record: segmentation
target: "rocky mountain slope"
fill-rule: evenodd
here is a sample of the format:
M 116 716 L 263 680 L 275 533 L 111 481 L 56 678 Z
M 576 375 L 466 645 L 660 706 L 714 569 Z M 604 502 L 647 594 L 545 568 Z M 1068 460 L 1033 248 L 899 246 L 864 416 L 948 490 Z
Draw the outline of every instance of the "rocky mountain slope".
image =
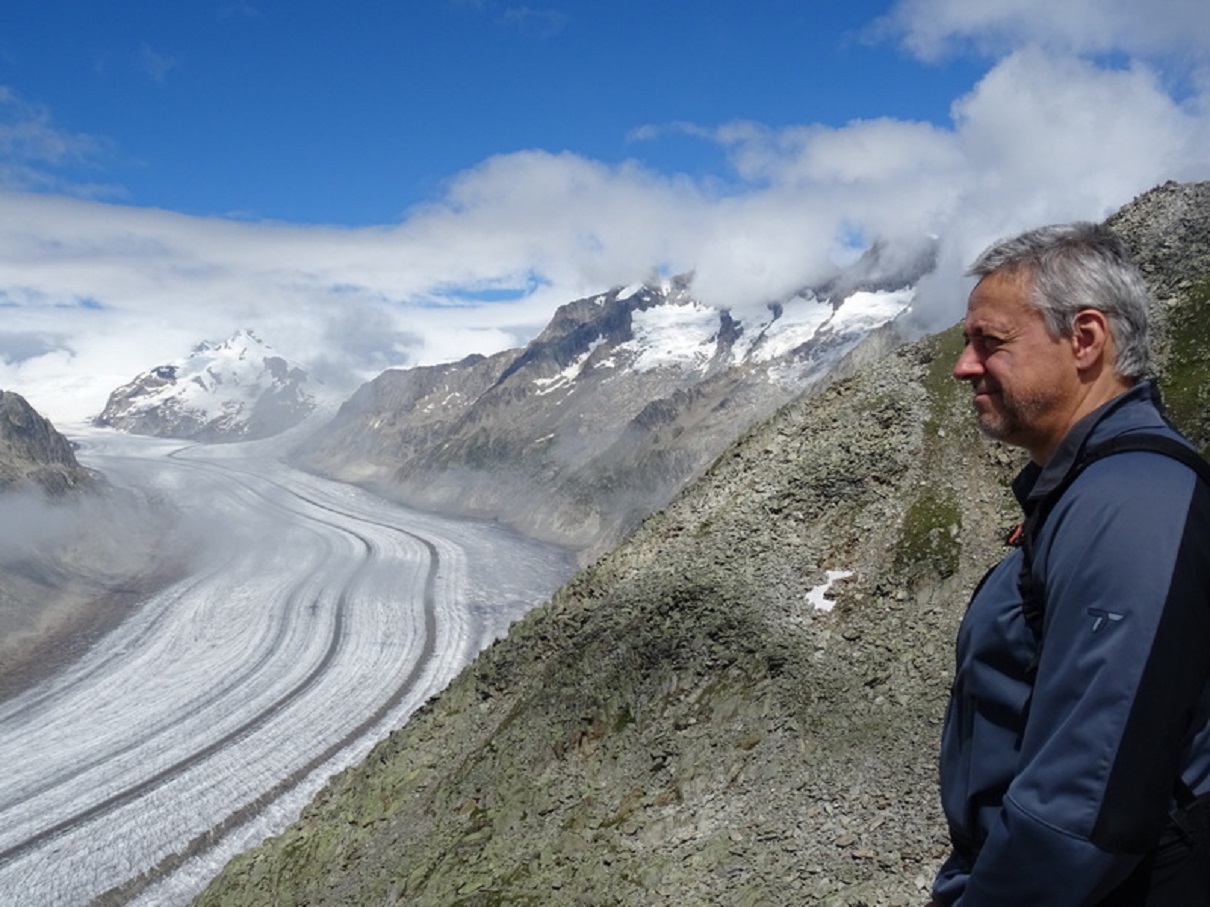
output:
M 173 515 L 149 502 L 137 502 L 117 494 L 100 475 L 80 465 L 70 442 L 18 394 L 0 391 L 0 699 L 79 655 L 147 593 L 174 576 L 177 565 L 167 552 L 166 537 Z
M 935 752 L 951 667 L 953 633 L 971 587 L 1002 551 L 1003 531 L 1016 520 L 1007 484 L 1022 455 L 981 439 L 973 428 L 968 393 L 949 377 L 962 340 L 954 330 L 906 346 L 812 397 L 800 397 L 746 433 L 692 486 L 488 649 L 448 688 L 357 765 L 334 779 L 290 830 L 233 861 L 197 902 L 204 905 L 328 904 L 489 905 L 919 905 L 946 844 L 935 793 Z M 1146 194 L 1110 221 L 1137 252 L 1156 298 L 1162 385 L 1182 422 L 1206 445 L 1210 303 L 1210 184 L 1167 185 Z M 834 609 L 815 607 L 826 587 Z
M 933 248 L 928 245 L 897 261 L 879 246 L 827 283 L 775 304 L 725 311 L 704 306 L 693 297 L 688 279 L 619 288 L 562 306 L 544 331 L 524 348 L 439 366 L 389 371 L 365 386 L 298 452 L 296 463 L 332 477 L 361 484 L 413 506 L 506 520 L 532 536 L 599 554 L 707 466 L 745 428 L 826 376 L 869 332 L 892 319 L 910 303 L 913 283 L 933 266 Z
M 316 398 L 306 372 L 289 364 L 251 331 L 240 331 L 222 343 L 202 342 L 184 359 L 150 369 L 112 392 L 102 413 L 93 420 L 96 426 L 115 428 L 137 434 L 188 439 L 205 442 L 251 440 L 273 436 L 297 425 L 316 408 Z
M 76 489 L 93 488 L 97 477 L 79 464 L 69 441 L 64 437 L 19 394 L 0 390 L 0 492 L 38 487 L 48 494 L 59 496 Z

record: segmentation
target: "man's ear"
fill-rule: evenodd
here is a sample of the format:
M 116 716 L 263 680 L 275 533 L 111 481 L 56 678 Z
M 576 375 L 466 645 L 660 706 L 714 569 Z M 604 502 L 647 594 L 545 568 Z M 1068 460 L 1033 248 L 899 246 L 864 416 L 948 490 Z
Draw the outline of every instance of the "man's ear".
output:
M 1081 369 L 1087 369 L 1109 362 L 1112 340 L 1107 317 L 1103 312 L 1093 309 L 1084 309 L 1075 316 L 1071 338 L 1071 344 L 1077 367 Z

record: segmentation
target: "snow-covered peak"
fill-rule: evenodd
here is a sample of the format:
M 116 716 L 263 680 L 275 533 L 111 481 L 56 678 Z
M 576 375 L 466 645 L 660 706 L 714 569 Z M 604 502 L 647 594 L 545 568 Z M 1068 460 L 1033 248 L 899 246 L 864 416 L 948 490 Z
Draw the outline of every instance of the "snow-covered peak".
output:
M 230 338 L 220 342 L 204 341 L 196 344 L 190 355 L 201 355 L 213 353 L 220 357 L 228 356 L 237 360 L 243 359 L 251 352 L 262 352 L 266 355 L 275 355 L 271 348 L 255 333 L 247 328 L 236 331 Z
M 760 309 L 734 313 L 742 329 L 739 341 L 734 348 L 734 356 L 737 361 L 766 362 L 783 356 L 814 339 L 820 331 L 834 316 L 833 306 L 827 301 L 818 299 L 810 294 L 800 294 L 776 306 L 765 306 Z
M 224 341 L 198 343 L 186 357 L 155 367 L 114 392 L 97 422 L 139 433 L 210 440 L 261 437 L 283 430 L 305 417 L 316 406 L 306 373 L 291 366 L 251 330 L 240 330 Z
M 534 379 L 534 384 L 539 386 L 538 395 L 544 395 L 573 383 L 580 374 L 595 350 L 604 342 L 604 338 L 598 337 L 589 344 L 586 350 L 569 365 L 552 377 Z
M 603 378 L 606 374 L 619 375 L 628 370 L 639 375 L 663 370 L 680 375 L 673 379 L 695 381 L 731 367 L 809 361 L 820 347 L 836 352 L 838 345 L 852 345 L 863 335 L 900 315 L 911 303 L 915 291 L 910 287 L 894 290 L 850 289 L 846 296 L 818 296 L 809 289 L 779 303 L 728 309 L 715 308 L 692 297 L 686 281 L 663 285 L 633 284 L 565 306 L 541 338 L 547 352 L 542 356 L 521 357 L 514 371 L 528 361 L 543 362 L 541 374 L 530 378 L 538 395 L 572 391 L 583 377 Z M 551 356 L 561 364 L 557 372 L 548 370 Z
M 764 313 L 748 312 L 736 317 L 743 329 L 734 351 L 736 361 L 766 362 L 780 358 L 805 345 L 826 335 L 839 336 L 868 332 L 894 319 L 909 307 L 916 292 L 912 287 L 895 291 L 857 291 L 845 298 L 837 305 L 809 294 L 800 294 L 779 305 L 765 308 Z

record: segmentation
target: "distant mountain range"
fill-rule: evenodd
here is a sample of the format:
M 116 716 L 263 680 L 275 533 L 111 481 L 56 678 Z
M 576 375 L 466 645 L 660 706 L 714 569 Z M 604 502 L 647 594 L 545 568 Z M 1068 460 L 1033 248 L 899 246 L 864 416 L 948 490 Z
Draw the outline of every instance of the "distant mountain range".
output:
M 827 281 L 777 301 L 725 309 L 707 305 L 693 295 L 691 276 L 623 286 L 564 304 L 541 333 L 525 347 L 440 365 L 389 370 L 361 387 L 330 421 L 301 442 L 291 459 L 305 469 L 360 485 L 411 506 L 507 521 L 529 535 L 582 550 L 588 558 L 605 550 L 700 472 L 744 430 L 840 367 L 865 339 L 909 308 L 918 280 L 935 267 L 935 245 L 926 240 L 908 254 L 877 245 Z M 113 392 L 94 424 L 140 434 L 213 442 L 260 439 L 296 426 L 316 408 L 316 389 L 302 369 L 292 366 L 250 331 L 240 331 L 222 344 L 201 343 L 184 359 L 152 368 Z
M 667 500 L 751 425 L 833 372 L 865 338 L 909 308 L 917 280 L 934 267 L 934 249 L 929 245 L 894 263 L 879 245 L 831 281 L 775 303 L 728 310 L 707 306 L 693 296 L 689 278 L 617 288 L 561 306 L 545 330 L 525 347 L 442 365 L 388 371 L 362 387 L 328 424 L 305 441 L 294 457 L 296 464 L 337 479 L 365 485 L 383 495 L 414 506 L 506 520 L 530 535 L 598 554 Z
M 316 398 L 307 372 L 291 365 L 251 331 L 241 330 L 222 343 L 201 342 L 185 358 L 150 369 L 112 392 L 102 413 L 93 420 L 97 426 L 111 427 L 138 434 L 213 442 L 250 440 L 273 436 L 298 424 L 316 408 Z

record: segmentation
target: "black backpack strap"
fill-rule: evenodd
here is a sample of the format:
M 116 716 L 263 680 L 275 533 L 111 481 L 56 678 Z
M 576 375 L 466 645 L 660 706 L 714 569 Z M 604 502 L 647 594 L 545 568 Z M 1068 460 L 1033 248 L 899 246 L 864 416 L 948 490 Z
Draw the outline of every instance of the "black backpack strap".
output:
M 1079 468 L 1083 468 L 1095 461 L 1116 453 L 1135 451 L 1150 451 L 1162 454 L 1179 461 L 1197 473 L 1202 480 L 1210 484 L 1210 464 L 1196 451 L 1185 443 L 1167 435 L 1140 432 L 1130 434 L 1120 435 L 1098 446 L 1087 453 Z
M 1124 452 L 1147 451 L 1158 453 L 1179 461 L 1190 468 L 1210 486 L 1210 464 L 1188 445 L 1170 436 L 1145 432 L 1137 432 L 1120 435 L 1087 451 L 1055 488 L 1044 497 L 1010 538 L 1010 543 L 1021 546 L 1023 555 L 1018 580 L 1024 618 L 1040 645 L 1045 613 L 1045 592 L 1034 578 L 1032 571 L 1035 537 L 1042 523 L 1066 490 L 1089 465 L 1108 456 Z
M 1086 452 L 1064 478 L 1060 484 L 1043 498 L 1021 526 L 1010 535 L 1009 543 L 1020 545 L 1023 555 L 1018 580 L 1024 617 L 1038 643 L 1029 671 L 1036 671 L 1041 654 L 1045 603 L 1044 589 L 1035 581 L 1032 572 L 1035 535 L 1042 522 L 1072 482 L 1091 464 L 1113 454 L 1132 451 L 1149 451 L 1162 454 L 1182 463 L 1194 471 L 1202 481 L 1210 485 L 1210 464 L 1189 446 L 1167 435 L 1140 432 L 1118 436 Z M 1179 810 L 1188 812 L 1198 800 L 1193 791 L 1178 773 L 1173 784 L 1172 797 Z

